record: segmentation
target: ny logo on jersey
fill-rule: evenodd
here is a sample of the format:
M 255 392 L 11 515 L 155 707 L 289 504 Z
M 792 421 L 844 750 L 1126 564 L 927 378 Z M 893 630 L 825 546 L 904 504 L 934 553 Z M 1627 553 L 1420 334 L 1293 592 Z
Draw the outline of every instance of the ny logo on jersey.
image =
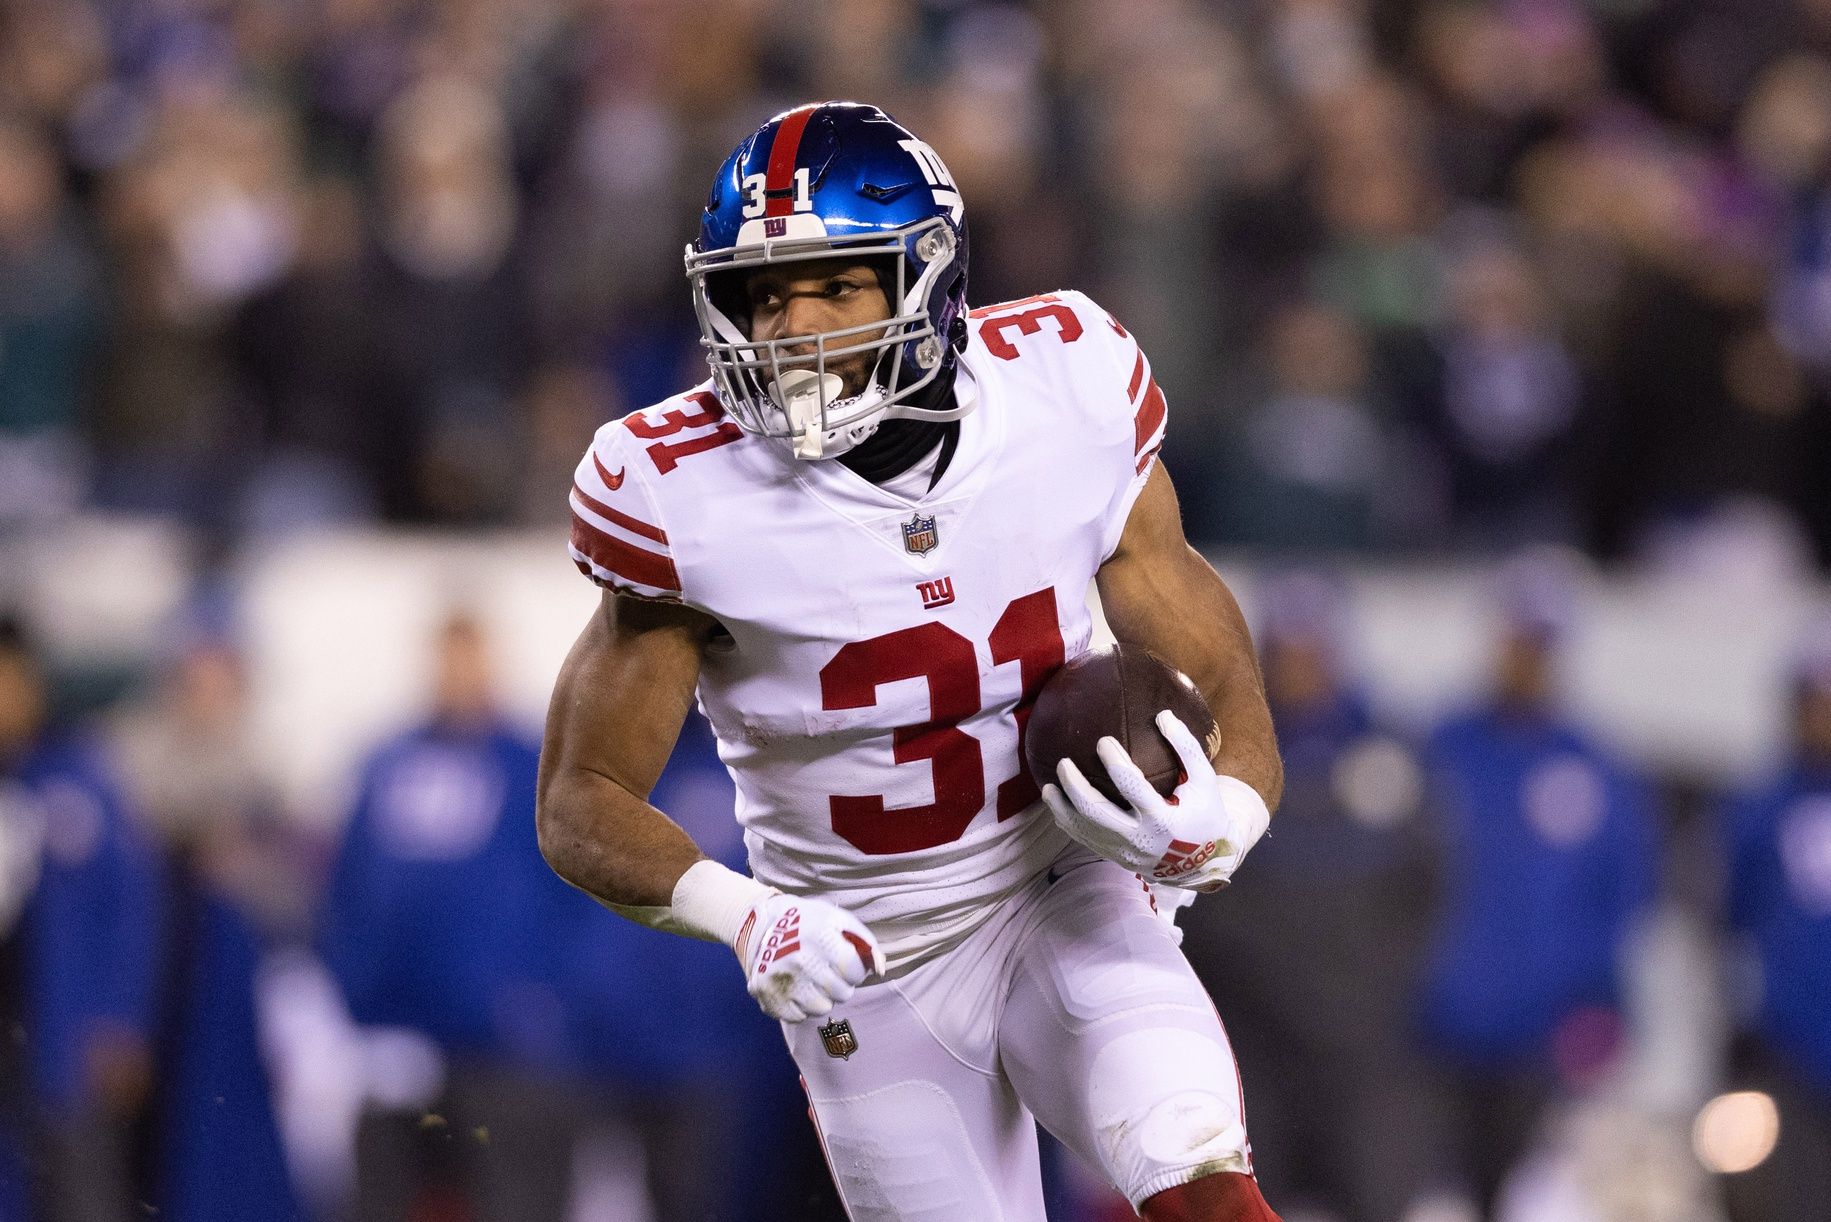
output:
M 916 583 L 924 609 L 932 610 L 952 604 L 956 599 L 951 575 L 932 581 L 923 581 Z
M 925 555 L 938 545 L 938 534 L 935 516 L 915 514 L 910 521 L 902 524 L 902 529 L 906 551 L 916 555 Z

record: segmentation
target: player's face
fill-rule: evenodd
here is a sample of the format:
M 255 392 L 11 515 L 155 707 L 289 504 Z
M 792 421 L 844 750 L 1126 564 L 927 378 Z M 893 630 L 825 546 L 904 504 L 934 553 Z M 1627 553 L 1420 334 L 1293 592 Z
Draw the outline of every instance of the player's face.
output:
M 867 263 L 837 258 L 760 269 L 749 277 L 746 287 L 750 317 L 750 339 L 764 341 L 860 326 L 890 318 L 889 303 L 873 268 Z M 862 352 L 830 362 L 826 370 L 842 377 L 844 398 L 864 392 L 879 352 Z M 864 332 L 840 341 L 844 347 L 867 342 L 883 333 Z M 810 355 L 815 349 L 811 342 L 787 346 L 791 355 Z

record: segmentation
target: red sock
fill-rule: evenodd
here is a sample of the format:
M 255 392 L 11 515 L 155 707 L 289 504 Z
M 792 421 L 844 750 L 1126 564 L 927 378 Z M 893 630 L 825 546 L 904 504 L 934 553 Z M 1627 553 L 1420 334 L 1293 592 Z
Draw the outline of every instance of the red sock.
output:
M 1146 1199 L 1140 1207 L 1143 1217 L 1150 1222 L 1281 1222 L 1263 1198 L 1255 1180 L 1249 1175 L 1232 1172 L 1217 1172 L 1162 1191 Z

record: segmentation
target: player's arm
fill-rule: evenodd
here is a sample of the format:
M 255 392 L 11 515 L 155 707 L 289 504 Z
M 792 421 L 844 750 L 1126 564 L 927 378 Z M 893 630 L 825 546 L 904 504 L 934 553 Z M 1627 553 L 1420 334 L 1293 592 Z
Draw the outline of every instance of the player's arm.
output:
M 704 650 L 717 626 L 710 617 L 686 607 L 625 597 L 606 591 L 563 665 L 550 702 L 540 764 L 537 816 L 541 852 L 559 876 L 613 908 L 656 910 L 648 923 L 662 923 L 680 877 L 703 856 L 686 832 L 646 801 L 671 754 L 690 705 Z
M 704 857 L 686 832 L 646 800 L 676 744 L 716 622 L 698 610 L 606 593 L 563 665 L 551 700 L 541 760 L 536 814 L 541 852 L 558 875 L 622 914 L 655 927 L 728 944 L 737 953 L 750 992 L 769 1015 L 791 1022 L 828 1012 L 883 963 L 874 936 L 853 915 L 826 901 L 786 896 Z
M 1185 539 L 1176 492 L 1161 462 L 1155 465 L 1129 514 L 1117 549 L 1098 571 L 1097 584 L 1107 622 L 1120 642 L 1142 646 L 1189 675 L 1206 698 L 1219 730 L 1219 747 L 1212 757 L 1215 771 L 1246 781 L 1274 811 L 1282 793 L 1283 772 L 1257 658 L 1244 617 L 1225 581 Z
M 1043 794 L 1059 826 L 1081 844 L 1159 884 L 1200 892 L 1224 886 L 1266 827 L 1282 791 L 1282 769 L 1250 636 L 1236 602 L 1222 580 L 1184 538 L 1175 493 L 1166 472 L 1155 466 L 1130 509 L 1117 547 L 1096 575 L 1104 612 L 1118 640 L 1145 647 L 1189 675 L 1203 692 L 1217 723 L 1219 743 L 1203 745 L 1170 711 L 1160 712 L 1156 723 L 1181 758 L 1183 778 L 1170 799 L 1160 796 L 1114 738 L 1100 740 L 1099 755 L 1124 802 L 1112 802 L 1093 787 L 1070 759 L 1060 762 L 1057 782 L 1045 785 Z

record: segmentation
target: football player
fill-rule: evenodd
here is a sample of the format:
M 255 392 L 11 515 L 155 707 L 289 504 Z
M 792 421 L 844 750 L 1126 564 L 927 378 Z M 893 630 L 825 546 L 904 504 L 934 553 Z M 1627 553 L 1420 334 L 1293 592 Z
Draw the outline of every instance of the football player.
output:
M 602 427 L 576 472 L 571 557 L 605 592 L 557 679 L 543 756 L 539 816 L 542 850 L 561 876 L 636 921 L 731 945 L 757 1002 L 784 1025 L 841 1198 L 854 1219 L 1042 1219 L 1034 1118 L 1107 1176 L 1148 1219 L 1272 1219 L 1253 1179 L 1237 1071 L 1221 1023 L 1139 878 L 1186 893 L 1222 887 L 1267 825 L 1282 775 L 1249 634 L 1229 589 L 1183 538 L 1174 489 L 1156 460 L 1167 409 L 1139 344 L 1097 304 L 1071 291 L 967 310 L 967 229 L 959 191 L 936 152 L 873 106 L 830 102 L 786 111 L 739 144 L 716 178 L 685 265 L 712 377 L 696 389 Z M 1090 580 L 1119 639 L 1150 649 L 1194 678 L 1217 717 L 1219 741 L 1203 744 L 1167 712 L 1157 721 L 1187 773 L 1171 798 L 1160 797 L 1112 739 L 1100 751 L 1126 803 L 1109 802 L 1068 762 L 1054 779 L 1029 776 L 1019 744 L 1040 685 L 1091 641 Z M 751 876 L 711 862 L 646 798 L 696 696 L 735 781 Z

